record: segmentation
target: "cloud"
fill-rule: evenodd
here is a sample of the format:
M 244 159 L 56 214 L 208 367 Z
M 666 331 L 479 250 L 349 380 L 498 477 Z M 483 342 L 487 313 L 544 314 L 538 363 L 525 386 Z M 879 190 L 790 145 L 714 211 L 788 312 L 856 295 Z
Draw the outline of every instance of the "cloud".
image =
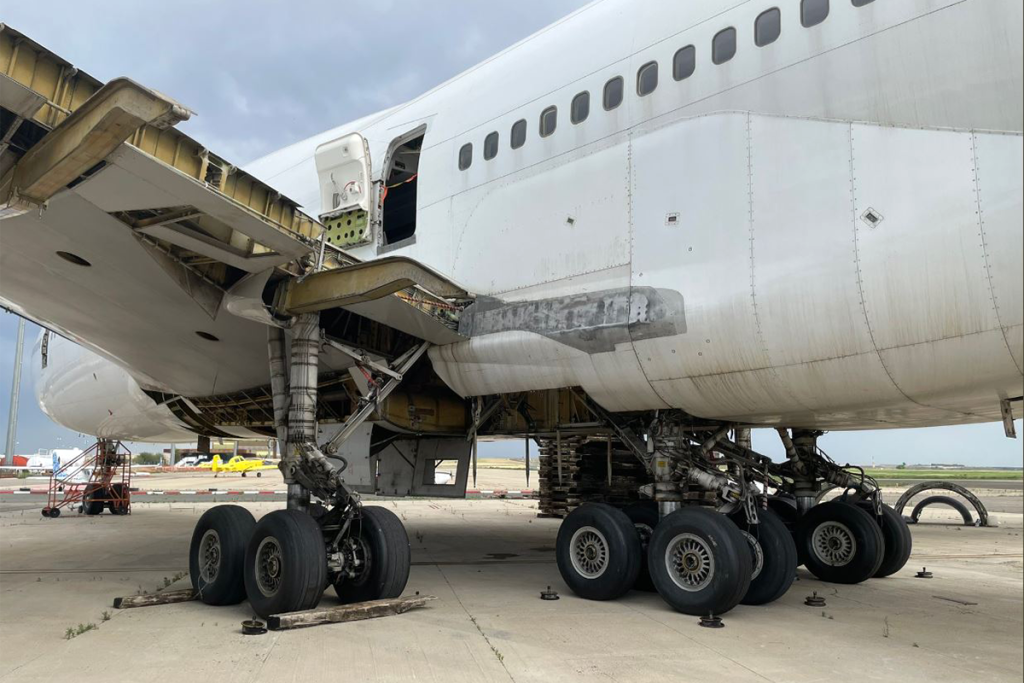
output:
M 167 94 L 199 114 L 182 128 L 219 154 L 240 165 L 277 148 L 410 99 L 582 6 L 586 0 L 519 0 L 513 3 L 397 0 L 341 3 L 325 0 L 283 3 L 269 0 L 159 3 L 113 0 L 84 3 L 72 0 L 52 0 L 43 13 L 30 4 L 4 6 L 4 21 L 103 81 L 123 74 Z

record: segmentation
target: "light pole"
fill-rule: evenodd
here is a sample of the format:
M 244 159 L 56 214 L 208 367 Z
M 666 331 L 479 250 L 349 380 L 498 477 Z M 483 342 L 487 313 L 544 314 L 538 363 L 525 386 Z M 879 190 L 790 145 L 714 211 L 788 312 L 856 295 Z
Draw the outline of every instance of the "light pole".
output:
M 25 320 L 19 316 L 19 320 L 11 394 L 5 452 L 6 462 L 10 464 L 14 463 L 14 454 L 17 426 L 18 409 L 24 340 L 25 326 Z

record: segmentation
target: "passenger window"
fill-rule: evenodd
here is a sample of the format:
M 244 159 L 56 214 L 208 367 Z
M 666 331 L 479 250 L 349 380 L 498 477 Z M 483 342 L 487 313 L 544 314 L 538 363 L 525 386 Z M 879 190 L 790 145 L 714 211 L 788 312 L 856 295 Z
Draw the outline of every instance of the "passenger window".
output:
M 735 28 L 729 27 L 716 34 L 713 39 L 712 52 L 712 60 L 714 64 L 719 65 L 724 63 L 732 59 L 736 52 L 736 32 Z
M 589 115 L 589 92 L 585 91 L 576 95 L 572 100 L 570 112 L 570 119 L 572 124 L 578 124 L 586 120 Z
M 460 170 L 465 170 L 469 168 L 472 162 L 472 143 L 467 143 L 462 146 L 459 152 L 458 165 Z
M 854 7 L 862 7 L 873 2 L 875 0 L 851 0 Z
M 804 27 L 811 27 L 821 23 L 826 19 L 829 13 L 829 0 L 801 0 L 801 22 Z
M 615 77 L 607 82 L 604 87 L 603 98 L 603 106 L 606 111 L 612 110 L 618 107 L 623 101 L 624 87 L 624 81 L 622 77 Z
M 762 47 L 774 42 L 779 38 L 781 30 L 781 14 L 779 8 L 772 8 L 760 14 L 755 21 L 755 46 Z
M 512 125 L 510 136 L 510 145 L 512 149 L 517 149 L 521 147 L 525 144 L 527 131 L 527 123 L 525 119 L 520 119 Z
M 557 107 L 551 106 L 542 111 L 540 118 L 540 136 L 545 137 L 549 136 L 555 131 L 557 124 Z
M 497 156 L 499 144 L 499 133 L 495 131 L 486 136 L 484 144 L 483 156 L 485 160 L 490 160 Z
M 673 60 L 673 78 L 677 81 L 683 80 L 691 76 L 695 70 L 695 49 L 693 45 L 689 45 L 678 50 L 675 54 Z
M 658 66 L 657 62 L 650 62 L 639 68 L 637 76 L 637 94 L 642 97 L 651 93 L 656 89 L 658 82 Z

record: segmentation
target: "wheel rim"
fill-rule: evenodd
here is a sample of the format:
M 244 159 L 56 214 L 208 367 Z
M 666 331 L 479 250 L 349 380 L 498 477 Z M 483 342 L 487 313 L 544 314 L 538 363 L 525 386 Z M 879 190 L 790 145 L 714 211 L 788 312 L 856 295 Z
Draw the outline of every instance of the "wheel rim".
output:
M 361 536 L 356 536 L 348 538 L 343 549 L 347 571 L 345 581 L 358 584 L 364 582 L 370 575 L 372 560 L 372 552 Z
M 269 536 L 261 541 L 258 547 L 255 560 L 255 574 L 257 581 L 257 586 L 264 596 L 271 597 L 276 594 L 281 585 L 283 572 L 281 546 L 275 537 Z
M 747 531 L 740 529 L 747 540 L 751 550 L 752 558 L 752 569 L 751 580 L 756 579 L 761 572 L 764 566 L 764 554 L 763 549 L 757 538 Z
M 205 585 L 212 584 L 218 576 L 221 559 L 221 544 L 218 532 L 213 529 L 209 529 L 204 534 L 200 542 L 199 551 L 200 577 Z
M 715 560 L 710 546 L 704 539 L 690 533 L 676 535 L 669 543 L 665 553 L 665 563 L 669 574 L 675 584 L 684 591 L 695 592 L 702 590 L 711 582 L 715 574 Z
M 575 532 L 570 543 L 570 556 L 572 564 L 577 573 L 588 579 L 595 579 L 599 577 L 606 571 L 609 561 L 609 545 L 604 535 L 594 527 L 585 526 Z
M 815 555 L 824 564 L 835 567 L 840 567 L 850 563 L 856 555 L 857 549 L 857 544 L 853 534 L 847 526 L 837 521 L 829 521 L 820 524 L 815 528 L 812 537 L 812 548 Z

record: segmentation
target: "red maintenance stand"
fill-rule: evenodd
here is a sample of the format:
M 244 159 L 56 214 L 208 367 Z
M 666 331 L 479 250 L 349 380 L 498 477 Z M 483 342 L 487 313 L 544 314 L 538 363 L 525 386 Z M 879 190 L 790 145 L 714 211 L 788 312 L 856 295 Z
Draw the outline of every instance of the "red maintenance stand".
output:
M 62 507 L 78 506 L 80 512 L 89 515 L 98 515 L 106 508 L 114 515 L 128 515 L 131 510 L 130 490 L 131 468 L 131 453 L 120 441 L 100 439 L 92 446 L 69 462 L 56 465 L 50 477 L 47 506 L 41 511 L 44 517 L 60 517 Z

